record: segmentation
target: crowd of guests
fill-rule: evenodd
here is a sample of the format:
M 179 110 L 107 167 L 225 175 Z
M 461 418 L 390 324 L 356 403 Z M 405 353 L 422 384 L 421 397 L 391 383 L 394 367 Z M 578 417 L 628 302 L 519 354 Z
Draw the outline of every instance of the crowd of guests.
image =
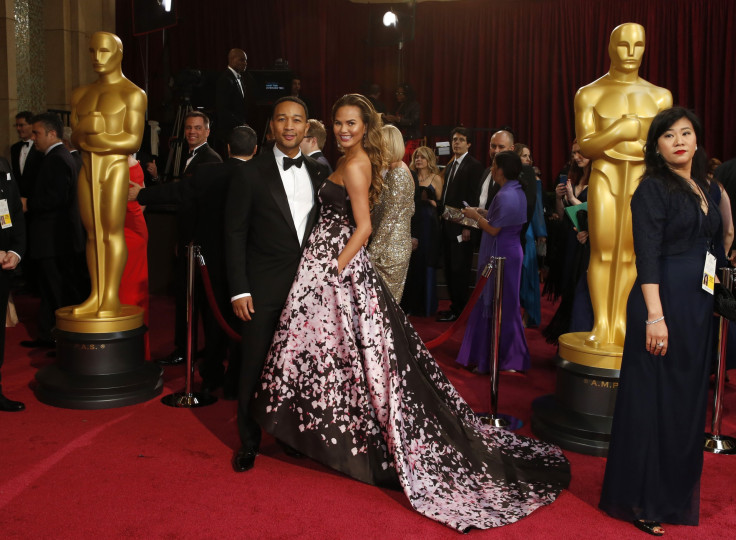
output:
M 434 150 L 419 143 L 421 110 L 408 84 L 398 86 L 395 112 L 387 113 L 377 85 L 371 85 L 365 97 L 353 93 L 336 102 L 330 123 L 342 157 L 332 165 L 323 153 L 328 131 L 299 96 L 300 84 L 292 85 L 292 95 L 277 101 L 268 123 L 272 143 L 259 150 L 256 132 L 247 125 L 246 53 L 234 48 L 217 86 L 216 149 L 209 146 L 210 118 L 199 110 L 185 114 L 183 128 L 186 146 L 179 181 L 146 187 L 143 172 L 159 177 L 155 160 L 142 166 L 132 154 L 125 230 L 128 258 L 119 288 L 122 303 L 142 306 L 148 319 L 148 233 L 143 211 L 149 205 L 168 204 L 177 206 L 175 350 L 159 363 L 173 365 L 184 361 L 186 246 L 192 240 L 203 247 L 215 303 L 206 301 L 205 283 L 198 280 L 196 294 L 202 314 L 206 346 L 199 368 L 205 393 L 222 387 L 225 398 L 238 399 L 238 426 L 242 445 L 232 460 L 236 472 L 252 469 L 261 437 L 259 423 L 277 437 L 291 455 L 305 454 L 366 482 L 401 485 L 415 509 L 458 529 L 501 525 L 552 501 L 570 476 L 559 448 L 512 437 L 501 444 L 511 448 L 533 445 L 546 461 L 524 472 L 539 491 L 509 496 L 506 516 L 489 516 L 482 510 L 483 496 L 508 496 L 510 489 L 479 496 L 442 471 L 457 465 L 407 443 L 426 439 L 448 451 L 496 462 L 494 434 L 471 419 L 467 409 L 415 333 L 405 315 L 430 316 L 451 324 L 470 311 L 457 363 L 481 374 L 489 373 L 495 282 L 488 280 L 469 307 L 470 291 L 491 257 L 505 257 L 498 368 L 513 372 L 529 370 L 530 358 L 524 327 L 542 327 L 540 277 L 544 277 L 544 294 L 561 301 L 543 333 L 551 343 L 567 332 L 590 330 L 594 323 L 587 278 L 590 253 L 586 203 L 592 164 L 573 140 L 569 162 L 548 198 L 528 145 L 515 142 L 513 130 L 505 127 L 491 134 L 488 169 L 470 153 L 474 133 L 461 126 L 448 133 L 453 156 L 441 171 Z M 699 440 L 712 357 L 711 332 L 688 333 L 692 318 L 712 321 L 713 297 L 689 285 L 702 281 L 703 253 L 712 252 L 721 267 L 729 265 L 735 225 L 730 202 L 736 188 L 733 162 L 706 165 L 698 118 L 678 107 L 661 112 L 652 123 L 645 148 L 646 171 L 631 202 L 638 278 L 630 296 L 624 358 L 601 508 L 651 534 L 662 534 L 660 522 L 697 524 L 698 502 L 692 495 L 703 465 Z M 12 273 L 20 265 L 24 282 L 40 296 L 36 337 L 21 344 L 28 347 L 53 347 L 54 310 L 84 300 L 89 290 L 76 188 L 81 161 L 58 115 L 21 112 L 15 117 L 19 141 L 11 149 L 11 163 L 0 160 L 0 194 L 7 202 L 0 237 L 0 306 L 7 309 Z M 444 494 L 427 507 L 428 494 L 406 479 L 418 459 Z M 651 424 L 665 421 L 679 424 L 664 427 L 670 451 L 653 454 L 641 438 Z M 328 416 L 342 419 L 345 395 L 362 396 L 361 417 L 327 428 L 321 422 Z M 438 424 L 408 393 L 399 398 L 390 392 L 406 385 L 444 411 Z M 377 427 L 400 412 L 427 427 L 421 435 L 408 424 L 393 424 L 387 435 Z M 371 434 L 354 453 L 324 441 Z M 450 309 L 438 312 L 438 272 L 443 270 Z M 240 347 L 223 329 L 220 318 L 239 331 L 249 347 Z M 20 411 L 25 406 L 2 395 L 0 386 L 0 411 Z M 293 377 L 303 361 L 314 362 L 319 375 Z M 669 486 L 668 490 L 643 488 L 632 475 Z M 341 362 L 367 372 L 342 380 Z M 472 510 L 457 506 L 457 494 L 481 504 Z M 406 448 L 407 455 L 389 457 L 386 448 Z M 680 411 L 666 420 L 657 412 L 664 407 Z M 480 470 L 469 470 L 473 481 L 489 481 Z M 655 396 L 647 389 L 657 386 L 668 390 Z M 672 501 L 689 500 L 689 506 L 674 508 Z M 4 342 L 4 328 L 0 335 L 0 367 Z M 381 463 L 394 459 L 390 472 Z

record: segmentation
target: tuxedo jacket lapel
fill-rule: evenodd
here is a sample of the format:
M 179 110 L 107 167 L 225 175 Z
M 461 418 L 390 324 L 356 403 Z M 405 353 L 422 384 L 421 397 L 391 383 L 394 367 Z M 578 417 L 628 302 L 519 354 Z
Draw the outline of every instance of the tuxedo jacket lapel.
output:
M 264 169 L 262 176 L 266 181 L 268 190 L 273 198 L 283 217 L 287 222 L 295 238 L 298 242 L 298 236 L 289 205 L 285 190 L 284 189 L 280 174 L 274 158 L 266 160 L 263 165 Z

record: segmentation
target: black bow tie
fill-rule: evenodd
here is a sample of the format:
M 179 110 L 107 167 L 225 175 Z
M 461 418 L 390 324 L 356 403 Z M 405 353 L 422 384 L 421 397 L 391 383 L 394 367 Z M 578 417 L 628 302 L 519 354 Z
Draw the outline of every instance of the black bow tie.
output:
M 295 159 L 293 159 L 288 157 L 284 157 L 283 166 L 285 171 L 289 169 L 293 165 L 299 168 L 302 166 L 304 160 L 303 155 Z
M 31 146 L 33 141 L 25 141 L 23 144 L 27 147 L 30 147 Z

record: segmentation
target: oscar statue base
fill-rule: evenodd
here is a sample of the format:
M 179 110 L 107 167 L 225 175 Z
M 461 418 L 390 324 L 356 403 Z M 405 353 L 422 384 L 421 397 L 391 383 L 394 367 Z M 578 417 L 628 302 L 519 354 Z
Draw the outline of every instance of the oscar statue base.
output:
M 619 374 L 622 348 L 612 345 L 599 345 L 589 342 L 590 333 L 580 332 L 560 335 L 555 394 L 534 399 L 531 428 L 536 436 L 570 450 L 589 455 L 606 456 L 610 439 L 612 418 L 619 381 Z
M 147 401 L 159 395 L 163 390 L 162 368 L 155 364 L 146 362 L 144 358 L 144 335 L 147 330 L 143 324 L 142 309 L 124 305 L 123 316 L 117 319 L 120 330 L 115 330 L 115 321 L 108 319 L 100 319 L 99 327 L 95 329 L 95 319 L 72 316 L 70 307 L 57 310 L 56 347 L 56 362 L 40 370 L 36 375 L 37 385 L 35 391 L 39 400 L 47 404 L 63 408 L 93 410 L 126 406 Z

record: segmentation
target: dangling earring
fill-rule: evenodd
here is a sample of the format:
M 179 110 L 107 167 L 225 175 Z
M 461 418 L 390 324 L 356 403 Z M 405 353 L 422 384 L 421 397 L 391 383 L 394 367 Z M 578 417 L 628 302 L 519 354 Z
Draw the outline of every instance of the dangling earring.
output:
M 365 147 L 367 139 L 367 132 L 364 132 L 363 139 L 363 146 Z
M 696 152 L 698 148 L 697 144 L 696 143 L 695 150 Z

